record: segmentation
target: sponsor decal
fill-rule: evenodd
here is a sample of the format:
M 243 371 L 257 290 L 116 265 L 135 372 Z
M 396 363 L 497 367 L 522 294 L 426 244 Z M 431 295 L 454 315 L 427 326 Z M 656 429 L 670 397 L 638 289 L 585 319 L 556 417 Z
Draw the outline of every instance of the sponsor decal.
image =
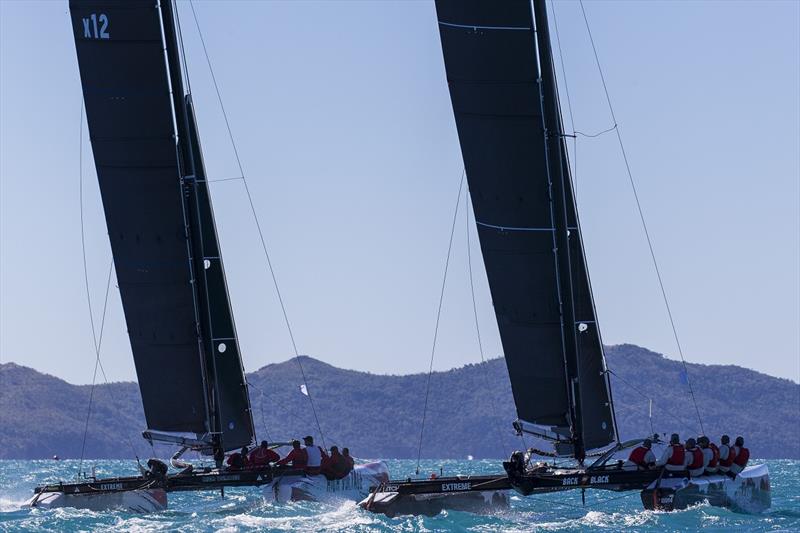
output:
M 461 491 L 467 491 L 471 489 L 471 483 L 467 482 L 460 482 L 458 483 L 443 483 L 441 488 L 442 492 Z
M 103 483 L 99 486 L 100 490 L 122 490 L 123 488 L 123 484 L 121 483 Z
M 570 477 L 562 479 L 562 486 L 574 486 L 594 484 L 605 484 L 609 483 L 609 475 L 601 475 L 597 476 L 590 476 Z
M 240 475 L 222 475 L 224 476 L 206 477 L 202 478 L 202 481 L 208 483 L 218 482 L 225 481 L 240 481 Z

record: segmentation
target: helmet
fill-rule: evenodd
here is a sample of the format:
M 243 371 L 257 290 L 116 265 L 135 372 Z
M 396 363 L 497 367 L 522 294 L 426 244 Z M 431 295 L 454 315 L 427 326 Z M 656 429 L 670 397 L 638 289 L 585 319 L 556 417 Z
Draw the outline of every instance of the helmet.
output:
M 744 441 L 742 436 L 738 436 L 735 441 L 735 446 L 740 446 L 740 447 L 744 445 Z
M 694 438 L 688 438 L 685 444 L 686 448 L 693 448 L 696 446 L 696 442 Z
M 730 440 L 730 437 L 727 435 L 722 435 L 721 439 L 721 443 L 726 445 L 729 444 Z
M 652 445 L 652 443 L 651 439 L 647 438 L 642 442 L 642 446 L 649 449 Z
M 698 443 L 702 446 L 708 446 L 709 442 L 710 442 L 707 436 L 700 436 L 698 439 Z
M 680 438 L 678 434 L 677 433 L 673 433 L 671 436 L 670 440 L 670 444 L 677 444 L 680 442 Z

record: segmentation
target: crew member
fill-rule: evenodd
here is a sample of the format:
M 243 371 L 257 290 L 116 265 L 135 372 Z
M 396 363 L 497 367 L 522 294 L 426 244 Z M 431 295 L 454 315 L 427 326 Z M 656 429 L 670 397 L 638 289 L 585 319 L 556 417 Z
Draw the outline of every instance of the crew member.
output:
M 636 465 L 641 469 L 650 469 L 654 467 L 656 463 L 656 459 L 655 455 L 651 449 L 652 445 L 652 441 L 648 438 L 643 441 L 640 445 L 631 452 L 628 460 Z
M 687 463 L 687 468 L 691 477 L 700 477 L 705 471 L 705 458 L 702 450 L 696 446 L 696 442 L 694 438 L 689 438 L 686 442 L 685 447 L 688 458 Z
M 321 473 L 321 468 L 324 457 L 327 461 L 327 455 L 321 447 L 314 445 L 313 438 L 312 436 L 307 436 L 303 439 L 305 446 L 305 450 L 307 454 L 307 459 L 306 472 L 310 475 L 317 475 Z
M 664 466 L 665 469 L 669 471 L 682 471 L 686 469 L 686 452 L 684 447 L 680 442 L 680 438 L 678 434 L 672 434 L 670 440 L 670 444 L 664 451 L 656 466 Z
M 705 473 L 710 475 L 718 473 L 719 451 L 718 447 L 705 436 L 701 436 L 699 440 L 699 444 L 703 454 L 704 454 L 704 461 L 706 464 Z
M 259 447 L 255 448 L 250 454 L 248 459 L 250 468 L 258 468 L 266 466 L 270 463 L 276 462 L 280 460 L 280 456 L 273 450 L 269 449 L 267 440 L 263 440 Z
M 351 457 L 349 448 L 345 447 L 342 450 L 342 454 L 347 464 L 347 473 L 348 473 L 353 470 L 354 466 L 354 459 Z
M 292 440 L 292 446 L 293 448 L 285 458 L 281 459 L 277 462 L 277 465 L 286 465 L 291 463 L 291 466 L 295 468 L 305 468 L 308 461 L 308 456 L 306 450 L 301 447 L 300 441 L 296 440 Z
M 734 447 L 735 453 L 735 457 L 730 467 L 730 472 L 737 475 L 745 468 L 749 460 L 750 454 L 749 449 L 744 447 L 744 441 L 742 436 L 738 436 L 735 441 Z
M 728 473 L 735 457 L 735 451 L 730 445 L 730 439 L 728 435 L 723 435 L 721 438 L 721 444 L 719 448 L 719 455 L 720 457 L 718 465 L 718 472 L 725 474 Z
M 242 451 L 232 453 L 228 458 L 227 461 L 228 468 L 231 470 L 239 470 L 247 467 L 247 459 L 248 451 L 246 445 L 240 450 Z
M 323 474 L 329 479 L 340 479 L 345 477 L 349 472 L 349 467 L 347 462 L 344 457 L 339 451 L 338 446 L 332 446 L 330 450 L 330 456 L 327 460 L 323 461 L 322 470 Z

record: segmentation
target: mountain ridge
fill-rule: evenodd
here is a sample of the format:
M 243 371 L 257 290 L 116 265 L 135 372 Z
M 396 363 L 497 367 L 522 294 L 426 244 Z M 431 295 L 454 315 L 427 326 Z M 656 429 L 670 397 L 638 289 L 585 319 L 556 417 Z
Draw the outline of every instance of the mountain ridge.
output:
M 420 423 L 428 374 L 375 374 L 364 371 L 342 369 L 309 356 L 300 356 L 327 445 L 349 445 L 357 455 L 375 457 L 416 458 L 420 439 Z M 522 444 L 509 425 L 516 418 L 506 368 L 502 357 L 431 374 L 431 388 L 421 455 L 429 458 L 502 457 Z M 800 386 L 788 379 L 778 378 L 733 365 L 691 364 L 687 364 L 707 433 L 717 440 L 721 432 L 744 436 L 754 456 L 766 458 L 800 458 Z M 6 430 L 0 434 L 0 459 L 80 457 L 91 385 L 72 385 L 56 377 L 13 363 L 0 364 L 0 423 Z M 650 397 L 653 401 L 652 429 L 659 432 L 677 431 L 687 436 L 700 434 L 699 424 L 685 384 L 681 380 L 682 363 L 632 344 L 606 347 L 620 435 L 623 439 L 650 434 Z M 254 423 L 260 439 L 283 440 L 311 433 L 317 435 L 315 418 L 299 388 L 303 378 L 295 357 L 284 362 L 270 364 L 248 374 Z M 114 382 L 96 386 L 84 453 L 86 457 L 125 458 L 153 453 L 137 433 L 146 426 L 136 382 Z

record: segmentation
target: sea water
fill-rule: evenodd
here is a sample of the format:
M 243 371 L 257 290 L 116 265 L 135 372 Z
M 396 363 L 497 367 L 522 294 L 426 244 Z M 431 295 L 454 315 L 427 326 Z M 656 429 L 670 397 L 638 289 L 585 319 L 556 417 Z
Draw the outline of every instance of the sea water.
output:
M 299 502 L 282 505 L 266 503 L 257 488 L 227 489 L 223 499 L 218 491 L 169 493 L 169 510 L 145 515 L 113 511 L 100 513 L 68 508 L 50 510 L 19 509 L 37 484 L 65 479 L 75 479 L 78 461 L 0 461 L 0 531 L 170 531 L 193 532 L 216 531 L 468 531 L 483 532 L 508 531 L 693 531 L 701 528 L 705 531 L 800 531 L 800 461 L 769 460 L 772 492 L 772 509 L 761 515 L 737 514 L 725 509 L 701 505 L 688 510 L 668 513 L 643 511 L 638 491 L 619 493 L 588 490 L 584 506 L 579 491 L 575 491 L 528 497 L 512 496 L 511 508 L 487 516 L 460 512 L 446 512 L 434 517 L 407 517 L 390 518 L 360 510 L 353 501 Z M 446 475 L 498 473 L 502 466 L 498 460 L 466 461 L 429 461 L 422 461 L 420 471 L 427 476 L 433 473 Z M 98 477 L 136 474 L 135 464 L 130 461 L 96 460 L 83 463 L 86 471 L 94 470 Z M 416 461 L 389 460 L 392 476 L 398 478 L 412 476 L 416 468 Z

